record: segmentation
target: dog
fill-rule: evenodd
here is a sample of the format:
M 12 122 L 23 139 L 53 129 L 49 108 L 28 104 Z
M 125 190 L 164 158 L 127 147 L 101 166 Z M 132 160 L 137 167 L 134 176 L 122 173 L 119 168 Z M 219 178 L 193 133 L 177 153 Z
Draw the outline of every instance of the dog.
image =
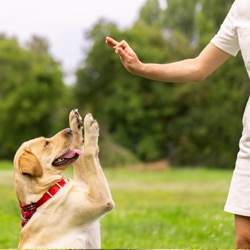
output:
M 14 185 L 18 201 L 21 209 L 22 223 L 22 229 L 20 234 L 19 249 L 52 248 L 88 249 L 92 248 L 97 249 L 101 249 L 101 243 L 100 228 L 99 224 L 100 218 L 113 209 L 115 205 L 106 179 L 101 167 L 98 156 L 99 150 L 98 146 L 99 126 L 97 122 L 90 113 L 86 115 L 83 123 L 81 117 L 77 109 L 73 109 L 69 115 L 69 122 L 70 128 L 66 128 L 50 138 L 41 137 L 24 142 L 17 151 L 14 157 Z M 73 165 L 74 173 L 74 177 L 72 181 L 63 176 L 64 171 L 69 165 Z M 84 140 L 82 134 L 83 125 L 84 127 Z

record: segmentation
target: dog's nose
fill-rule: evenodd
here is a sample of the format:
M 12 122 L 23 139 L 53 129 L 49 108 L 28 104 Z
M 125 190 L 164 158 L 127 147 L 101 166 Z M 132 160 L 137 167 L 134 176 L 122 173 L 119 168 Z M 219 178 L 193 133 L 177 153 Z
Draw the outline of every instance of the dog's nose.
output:
M 68 136 L 72 136 L 73 134 L 71 129 L 70 128 L 66 128 L 64 131 L 65 135 Z

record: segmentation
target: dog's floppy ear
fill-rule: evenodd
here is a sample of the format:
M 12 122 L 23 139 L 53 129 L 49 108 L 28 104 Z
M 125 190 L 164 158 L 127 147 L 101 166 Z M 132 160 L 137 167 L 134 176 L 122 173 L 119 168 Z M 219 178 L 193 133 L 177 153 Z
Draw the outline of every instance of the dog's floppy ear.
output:
M 18 163 L 20 171 L 21 169 L 22 174 L 26 174 L 35 177 L 41 177 L 43 173 L 40 163 L 36 157 L 33 153 L 26 149 L 21 155 L 19 158 Z

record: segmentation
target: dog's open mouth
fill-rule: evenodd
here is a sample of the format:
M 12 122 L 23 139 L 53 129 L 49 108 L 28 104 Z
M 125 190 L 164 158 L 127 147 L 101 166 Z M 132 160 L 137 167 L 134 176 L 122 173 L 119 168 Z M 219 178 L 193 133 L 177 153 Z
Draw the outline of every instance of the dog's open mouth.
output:
M 72 163 L 77 159 L 82 152 L 80 151 L 82 150 L 75 149 L 71 149 L 61 156 L 53 161 L 52 164 L 54 166 L 60 166 Z

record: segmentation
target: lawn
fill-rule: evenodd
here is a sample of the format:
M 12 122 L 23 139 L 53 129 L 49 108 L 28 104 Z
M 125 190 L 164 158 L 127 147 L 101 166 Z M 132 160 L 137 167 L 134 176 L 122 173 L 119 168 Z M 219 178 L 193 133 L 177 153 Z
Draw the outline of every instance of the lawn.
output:
M 189 248 L 202 249 L 234 248 L 234 226 L 233 215 L 224 212 L 223 209 L 232 173 L 232 171 L 217 170 L 201 168 L 189 169 L 167 168 L 161 171 L 145 171 L 128 168 L 104 169 L 105 173 L 108 179 L 113 196 L 113 198 L 116 203 L 116 208 L 102 219 L 102 244 L 103 248 L 127 248 L 139 249 L 160 248 L 180 248 L 185 249 Z M 13 188 L 11 167 L 9 163 L 0 162 L 0 221 L 1 225 L 0 244 L 0 248 L 16 248 L 20 229 L 20 218 L 18 205 L 15 196 Z M 68 171 L 69 175 L 72 171 Z

